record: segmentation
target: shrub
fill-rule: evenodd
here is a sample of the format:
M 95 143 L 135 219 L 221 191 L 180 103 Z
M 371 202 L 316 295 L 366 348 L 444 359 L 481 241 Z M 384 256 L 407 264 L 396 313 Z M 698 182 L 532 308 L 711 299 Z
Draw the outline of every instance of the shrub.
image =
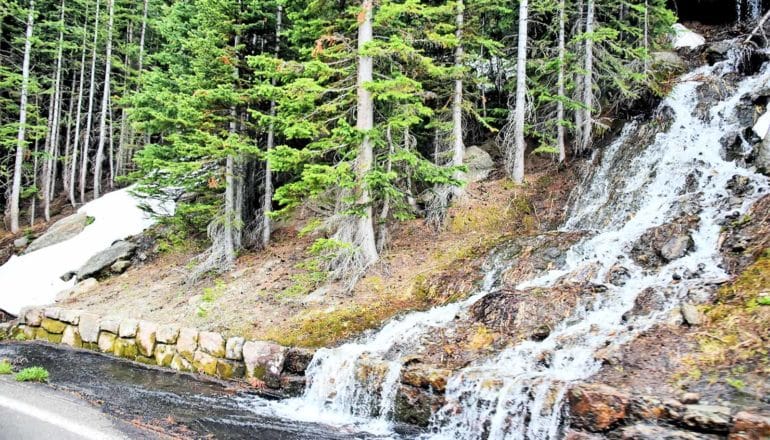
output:
M 15 375 L 15 379 L 20 382 L 46 382 L 49 377 L 49 373 L 45 368 L 36 366 L 32 367 L 26 368 L 20 371 Z

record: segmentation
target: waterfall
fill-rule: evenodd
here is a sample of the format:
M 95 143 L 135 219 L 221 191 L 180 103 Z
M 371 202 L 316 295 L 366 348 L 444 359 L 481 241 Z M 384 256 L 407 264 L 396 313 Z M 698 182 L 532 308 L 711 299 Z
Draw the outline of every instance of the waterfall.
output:
M 575 195 L 563 231 L 588 230 L 591 234 L 568 250 L 565 265 L 516 287 L 548 287 L 567 282 L 581 274 L 592 273 L 592 282 L 606 286 L 606 290 L 580 305 L 542 341 L 529 340 L 455 372 L 447 384 L 445 406 L 434 415 L 427 439 L 556 439 L 562 434 L 564 398 L 571 383 L 588 379 L 602 367 L 594 354 L 601 348 L 623 344 L 661 320 L 690 293 L 726 279 L 718 249 L 721 223 L 728 214 L 743 212 L 768 189 L 768 179 L 722 158 L 720 138 L 741 128 L 735 111 L 741 97 L 770 81 L 767 65 L 759 74 L 742 80 L 712 103 L 699 99 L 699 86 L 720 84 L 724 75 L 734 72 L 739 55 L 736 50 L 727 61 L 703 67 L 683 76 L 657 110 L 657 115 L 669 121 L 668 128 L 657 128 L 655 123 L 630 122 L 615 142 L 606 148 L 597 167 Z M 486 265 L 483 285 L 467 300 L 394 319 L 378 331 L 351 343 L 318 351 L 307 372 L 308 386 L 303 397 L 274 404 L 272 410 L 296 419 L 363 425 L 369 431 L 387 435 L 404 355 L 417 351 L 433 330 L 447 325 L 458 315 L 499 286 L 501 275 L 511 263 L 502 251 L 493 254 Z M 690 232 L 694 247 L 688 254 L 654 269 L 639 267 L 630 255 L 632 246 L 648 229 L 669 223 L 683 214 L 697 215 L 697 225 Z M 649 288 L 667 289 L 667 302 L 649 314 L 628 316 L 639 293 Z M 728 197 L 725 187 L 735 175 L 746 177 L 754 188 L 742 199 Z M 630 277 L 621 285 L 607 284 L 607 277 L 614 265 L 625 267 Z
M 736 6 L 736 17 L 738 22 L 746 20 L 750 21 L 759 19 L 762 13 L 762 0 L 746 0 L 746 7 L 744 13 L 743 4 L 744 0 L 736 0 L 735 4 Z

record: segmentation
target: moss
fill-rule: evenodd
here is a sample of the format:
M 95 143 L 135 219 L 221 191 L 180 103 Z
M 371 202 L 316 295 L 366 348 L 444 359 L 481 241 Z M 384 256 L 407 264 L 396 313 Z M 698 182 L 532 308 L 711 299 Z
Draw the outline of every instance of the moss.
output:
M 6 359 L 2 359 L 1 361 L 0 359 L 0 375 L 5 375 L 12 374 L 13 370 L 11 363 Z
M 62 334 L 66 327 L 66 324 L 62 322 L 48 318 L 44 318 L 42 322 L 41 327 L 45 329 L 47 332 L 51 333 Z
M 55 344 L 59 344 L 62 342 L 63 336 L 62 334 L 49 334 L 48 337 L 48 342 Z
M 154 358 L 148 357 L 142 355 L 138 355 L 135 359 L 137 362 L 148 365 L 157 365 L 156 361 Z
M 138 354 L 138 350 L 134 339 L 117 338 L 114 343 L 113 350 L 113 354 L 118 357 L 121 357 L 134 360 Z

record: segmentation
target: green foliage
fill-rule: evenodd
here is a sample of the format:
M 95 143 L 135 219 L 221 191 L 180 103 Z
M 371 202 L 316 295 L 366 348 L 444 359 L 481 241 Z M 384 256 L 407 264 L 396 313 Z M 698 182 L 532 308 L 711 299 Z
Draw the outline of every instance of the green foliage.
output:
M 21 382 L 44 382 L 48 381 L 49 377 L 49 372 L 45 368 L 36 366 L 23 369 L 15 374 L 15 380 Z
M 1 361 L 0 359 L 0 375 L 8 375 L 13 373 L 13 368 L 10 362 L 6 359 L 2 359 Z

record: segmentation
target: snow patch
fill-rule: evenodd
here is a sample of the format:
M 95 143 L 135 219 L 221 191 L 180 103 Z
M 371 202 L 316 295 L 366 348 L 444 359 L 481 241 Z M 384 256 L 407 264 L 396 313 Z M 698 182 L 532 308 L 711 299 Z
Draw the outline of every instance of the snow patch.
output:
M 694 49 L 706 43 L 705 38 L 699 34 L 689 29 L 680 23 L 677 23 L 672 26 L 674 33 L 673 42 L 672 40 L 673 47 L 677 49 L 682 48 L 687 48 Z
M 763 140 L 767 138 L 768 133 L 770 130 L 770 109 L 768 109 L 757 121 L 753 127 L 753 131 Z
M 20 256 L 13 256 L 7 263 L 0 267 L 0 308 L 12 314 L 17 314 L 25 306 L 38 306 L 52 303 L 59 292 L 74 285 L 75 280 L 64 282 L 59 277 L 69 272 L 77 271 L 90 257 L 110 247 L 114 242 L 140 233 L 155 223 L 155 218 L 140 206 L 146 206 L 159 215 L 168 215 L 173 214 L 175 204 L 154 199 L 143 199 L 130 194 L 134 187 L 130 187 L 109 193 L 81 207 L 77 212 L 84 212 L 95 220 L 80 233 L 66 241 Z

